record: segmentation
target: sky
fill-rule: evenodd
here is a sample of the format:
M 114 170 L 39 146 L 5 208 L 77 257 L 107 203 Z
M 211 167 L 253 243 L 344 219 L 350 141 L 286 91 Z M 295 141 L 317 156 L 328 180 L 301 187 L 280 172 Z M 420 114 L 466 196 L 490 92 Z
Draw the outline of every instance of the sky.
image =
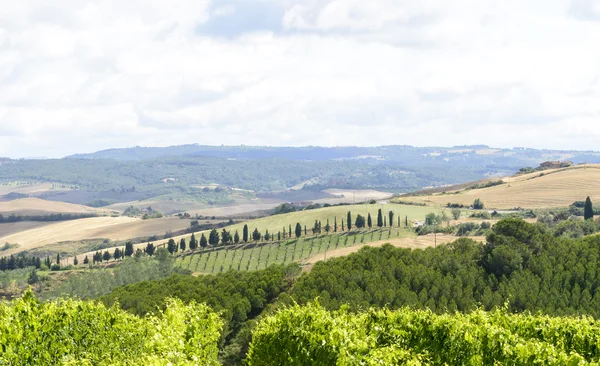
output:
M 177 145 L 181 144 L 298 146 L 387 145 L 443 146 L 485 144 L 496 147 L 525 146 L 535 148 L 600 150 L 600 0 L 240 0 L 130 0 L 126 1 L 42 0 L 2 1 L 0 8 L 0 157 L 56 157 L 117 147 Z

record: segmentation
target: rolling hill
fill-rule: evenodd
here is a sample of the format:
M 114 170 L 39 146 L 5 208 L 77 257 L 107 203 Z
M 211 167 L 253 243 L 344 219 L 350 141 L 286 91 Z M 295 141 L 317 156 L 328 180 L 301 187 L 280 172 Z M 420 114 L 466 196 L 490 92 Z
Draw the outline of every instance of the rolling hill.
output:
M 13 214 L 18 215 L 44 215 L 56 213 L 71 214 L 110 214 L 110 211 L 106 209 L 99 209 L 77 204 L 73 204 L 65 202 L 52 201 L 36 198 L 23 198 L 10 201 L 0 202 L 0 214 L 7 215 Z
M 595 202 L 600 202 L 600 165 L 594 164 L 588 164 L 559 169 L 555 169 L 503 178 L 503 183 L 492 187 L 475 189 L 465 189 L 421 196 L 402 197 L 396 200 L 409 199 L 413 201 L 423 202 L 435 206 L 444 206 L 448 203 L 457 203 L 467 206 L 473 203 L 476 198 L 480 198 L 484 203 L 486 209 L 510 209 L 517 207 L 532 209 L 539 209 L 563 207 L 567 207 L 575 201 L 582 201 L 588 196 Z

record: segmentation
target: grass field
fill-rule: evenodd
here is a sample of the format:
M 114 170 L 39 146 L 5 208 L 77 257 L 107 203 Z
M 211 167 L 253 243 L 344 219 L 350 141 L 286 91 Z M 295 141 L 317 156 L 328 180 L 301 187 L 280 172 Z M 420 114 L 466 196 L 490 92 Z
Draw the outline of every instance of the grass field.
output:
M 158 219 L 144 220 L 138 218 L 120 217 L 96 217 L 90 218 L 58 222 L 7 235 L 0 238 L 0 243 L 19 244 L 19 247 L 2 252 L 2 255 L 10 255 L 21 251 L 39 248 L 49 244 L 71 241 L 77 241 L 102 238 L 113 240 L 120 240 L 157 235 L 162 237 L 168 230 L 175 231 L 187 228 L 190 224 L 190 220 L 171 217 Z
M 303 262 L 308 259 L 317 256 L 325 256 L 325 252 L 334 252 L 342 248 L 359 247 L 367 243 L 395 240 L 401 238 L 406 238 L 414 236 L 412 232 L 402 229 L 390 228 L 381 230 L 359 231 L 316 236 L 310 235 L 306 237 L 278 242 L 267 242 L 251 243 L 239 245 L 219 247 L 193 253 L 188 251 L 178 257 L 177 264 L 181 267 L 197 273 L 216 273 L 231 270 L 253 270 L 262 269 L 272 264 L 287 264 L 295 262 Z
M 466 205 L 471 205 L 476 198 L 480 198 L 484 202 L 486 209 L 509 209 L 516 207 L 535 209 L 565 207 L 576 201 L 583 201 L 589 195 L 593 202 L 600 202 L 600 165 L 588 165 L 531 173 L 526 175 L 504 178 L 504 184 L 486 188 L 459 191 L 457 195 L 453 193 L 406 197 L 412 201 L 418 201 L 444 207 L 447 203 L 458 203 Z

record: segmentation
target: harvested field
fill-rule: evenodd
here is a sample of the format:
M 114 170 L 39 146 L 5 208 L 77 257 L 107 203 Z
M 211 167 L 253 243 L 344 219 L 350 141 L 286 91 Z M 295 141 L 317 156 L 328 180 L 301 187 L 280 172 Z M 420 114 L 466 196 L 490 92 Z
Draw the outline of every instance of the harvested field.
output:
M 113 240 L 125 240 L 138 237 L 157 235 L 162 237 L 168 230 L 175 231 L 187 228 L 190 224 L 190 220 L 170 217 L 161 219 L 142 220 L 138 218 L 120 217 L 96 217 L 90 218 L 59 222 L 44 226 L 35 228 L 12 234 L 0 238 L 0 243 L 8 242 L 12 244 L 19 244 L 19 247 L 5 251 L 2 255 L 8 255 L 23 251 L 42 247 L 49 244 L 61 242 L 103 238 Z
M 55 213 L 86 214 L 106 214 L 110 213 L 110 210 L 93 208 L 81 205 L 55 201 L 50 201 L 37 198 L 22 198 L 24 199 L 11 200 L 13 201 L 0 202 L 0 213 L 5 215 L 13 213 L 19 215 L 43 215 Z
M 506 183 L 488 188 L 467 190 L 456 194 L 440 194 L 410 197 L 414 201 L 419 201 L 436 205 L 444 206 L 448 203 L 459 203 L 467 206 L 473 203 L 476 198 L 480 198 L 484 202 L 486 209 L 510 209 L 514 207 L 520 207 L 530 209 L 565 207 L 576 201 L 583 201 L 589 195 L 593 202 L 600 202 L 600 165 L 587 165 L 568 168 L 544 171 L 503 179 Z

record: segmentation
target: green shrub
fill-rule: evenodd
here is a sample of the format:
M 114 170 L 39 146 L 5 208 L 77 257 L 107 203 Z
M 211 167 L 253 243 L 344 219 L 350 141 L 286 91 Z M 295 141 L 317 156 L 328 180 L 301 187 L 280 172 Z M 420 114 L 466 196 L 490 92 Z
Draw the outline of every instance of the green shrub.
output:
M 206 306 L 193 303 L 185 305 L 179 300 L 169 300 L 166 310 L 157 316 L 141 318 L 114 307 L 108 308 L 99 303 L 67 299 L 40 303 L 29 290 L 22 298 L 6 303 L 0 303 L 0 347 L 3 351 L 0 355 L 0 364 L 17 365 L 136 365 L 140 364 L 163 365 L 169 364 L 186 365 L 217 365 L 218 343 L 222 326 L 220 318 Z

